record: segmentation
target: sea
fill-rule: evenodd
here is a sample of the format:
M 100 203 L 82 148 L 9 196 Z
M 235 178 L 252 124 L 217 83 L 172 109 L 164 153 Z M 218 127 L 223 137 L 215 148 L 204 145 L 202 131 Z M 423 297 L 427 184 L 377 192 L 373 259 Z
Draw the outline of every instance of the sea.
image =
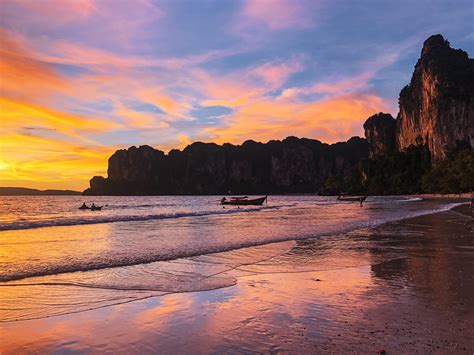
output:
M 268 196 L 268 202 L 262 206 L 220 206 L 220 196 L 151 196 L 129 197 L 39 196 L 0 197 L 0 323 L 48 317 L 84 311 L 174 293 L 202 291 L 230 287 L 237 282 L 236 271 L 249 272 L 248 265 L 258 265 L 289 251 L 298 243 L 311 239 L 324 238 L 389 222 L 451 209 L 456 203 L 410 196 L 369 197 L 364 204 L 337 201 L 335 197 L 325 197 L 309 195 Z M 79 210 L 83 202 L 103 206 L 101 211 Z M 306 267 L 303 261 L 298 267 L 302 270 Z

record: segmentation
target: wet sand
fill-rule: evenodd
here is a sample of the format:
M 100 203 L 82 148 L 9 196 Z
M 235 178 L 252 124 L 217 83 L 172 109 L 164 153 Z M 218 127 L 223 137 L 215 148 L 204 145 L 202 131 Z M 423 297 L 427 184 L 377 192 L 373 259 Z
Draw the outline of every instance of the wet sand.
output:
M 359 230 L 346 234 L 296 242 L 289 250 L 264 261 L 240 266 L 227 272 L 225 276 L 237 278 L 234 286 L 214 290 L 171 294 L 78 313 L 33 320 L 0 323 L 0 353 L 39 352 L 70 352 L 159 353 L 167 354 L 186 353 L 323 352 L 402 353 L 425 352 L 473 354 L 474 348 L 474 246 L 472 217 L 468 206 L 464 205 L 449 211 L 390 223 L 371 229 Z

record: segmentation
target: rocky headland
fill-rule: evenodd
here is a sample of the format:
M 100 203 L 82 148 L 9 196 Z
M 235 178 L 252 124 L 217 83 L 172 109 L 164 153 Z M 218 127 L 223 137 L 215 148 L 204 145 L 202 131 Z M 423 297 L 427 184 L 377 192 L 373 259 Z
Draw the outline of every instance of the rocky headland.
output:
M 171 150 L 168 154 L 145 145 L 116 151 L 108 161 L 108 178 L 96 176 L 91 179 L 89 188 L 83 192 L 89 195 L 127 195 L 261 193 L 310 193 L 337 194 L 343 191 L 355 193 L 390 194 L 448 192 L 453 193 L 473 190 L 474 168 L 472 148 L 474 143 L 474 61 L 462 49 L 453 49 L 441 35 L 433 35 L 425 41 L 409 85 L 401 90 L 399 101 L 399 113 L 396 119 L 389 114 L 379 113 L 369 117 L 364 124 L 365 138 L 353 137 L 347 141 L 329 145 L 313 139 L 289 137 L 281 141 L 274 140 L 266 143 L 247 141 L 240 145 L 195 142 L 182 150 Z
M 316 140 L 292 137 L 288 137 L 282 141 L 271 141 L 267 143 L 259 143 L 252 141 L 246 141 L 241 145 L 204 143 L 198 142 L 191 144 L 182 151 L 174 149 L 167 154 L 148 146 L 133 147 L 115 152 L 109 159 L 108 178 L 94 177 L 91 181 L 91 188 L 85 193 L 96 194 L 203 194 L 242 193 L 283 193 L 316 192 L 329 177 L 337 175 L 349 175 L 353 166 L 359 161 L 368 157 L 368 143 L 363 139 L 356 136 L 345 142 L 328 145 Z

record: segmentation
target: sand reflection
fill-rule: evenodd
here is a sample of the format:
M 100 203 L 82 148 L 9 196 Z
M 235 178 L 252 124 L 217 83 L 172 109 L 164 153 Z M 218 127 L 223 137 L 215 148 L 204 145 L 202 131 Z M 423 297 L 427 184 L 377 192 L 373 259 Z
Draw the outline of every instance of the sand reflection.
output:
M 87 260 L 99 260 L 104 251 L 110 249 L 114 239 L 112 234 L 113 230 L 110 224 L 81 226 L 81 228 L 59 227 L 4 231 L 0 232 L 0 243 L 1 247 L 0 260 L 0 281 L 10 280 L 11 275 L 33 276 L 57 272 L 54 268 L 58 265 L 64 266 L 61 270 L 67 269 L 67 265 L 83 262 Z
M 356 349 L 365 353 L 381 349 L 396 352 L 427 351 L 437 349 L 441 352 L 471 353 L 473 330 L 472 303 L 473 285 L 469 277 L 472 273 L 472 238 L 466 218 L 453 212 L 387 225 L 374 230 L 362 230 L 348 234 L 299 242 L 288 249 L 275 253 L 268 252 L 268 257 L 256 260 L 252 248 L 240 251 L 240 265 L 227 254 L 186 259 L 166 269 L 213 275 L 212 263 L 220 265 L 214 272 L 237 279 L 233 286 L 207 291 L 170 294 L 121 305 L 45 319 L 1 324 L 0 342 L 3 353 L 23 351 L 87 351 L 180 353 L 241 352 L 350 352 Z

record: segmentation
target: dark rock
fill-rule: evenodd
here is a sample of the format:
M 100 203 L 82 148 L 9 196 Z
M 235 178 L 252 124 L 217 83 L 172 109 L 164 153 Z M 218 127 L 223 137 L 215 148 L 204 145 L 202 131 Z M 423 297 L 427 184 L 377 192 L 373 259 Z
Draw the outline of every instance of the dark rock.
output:
M 369 157 L 372 158 L 376 156 L 391 154 L 395 150 L 396 144 L 395 129 L 396 131 L 396 120 L 390 115 L 381 112 L 368 118 L 363 125 L 365 133 L 365 137 L 369 146 Z
M 99 190 L 103 189 L 106 183 L 106 179 L 104 177 L 100 176 L 94 176 L 90 181 L 90 183 L 91 189 L 95 190 Z
M 91 187 L 83 193 L 93 195 L 104 194 L 108 195 L 129 194 L 137 195 L 182 194 L 265 193 L 307 192 L 314 193 L 319 191 L 328 177 L 349 174 L 352 166 L 368 155 L 367 142 L 363 139 L 354 136 L 349 141 L 328 145 L 315 140 L 289 137 L 282 141 L 271 141 L 265 144 L 247 140 L 240 146 L 229 144 L 219 145 L 212 143 L 196 142 L 186 147 L 183 151 L 172 150 L 167 155 L 148 146 L 133 147 L 115 152 L 109 159 L 108 178 L 95 177 L 90 181 Z

